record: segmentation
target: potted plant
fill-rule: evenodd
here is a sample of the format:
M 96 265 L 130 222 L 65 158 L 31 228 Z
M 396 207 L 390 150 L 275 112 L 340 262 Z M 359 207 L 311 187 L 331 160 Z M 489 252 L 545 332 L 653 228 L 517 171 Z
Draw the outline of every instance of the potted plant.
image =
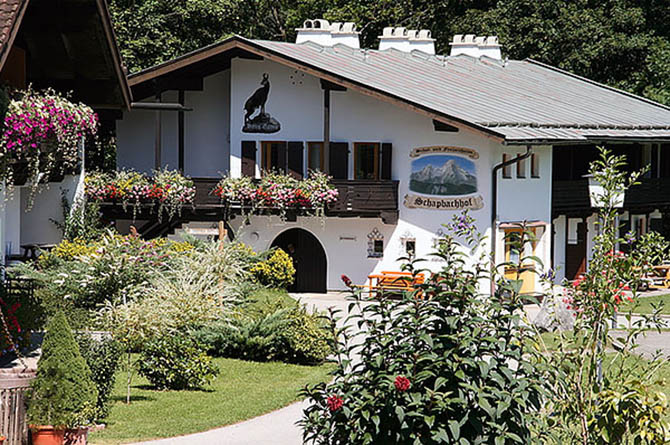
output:
M 42 346 L 42 354 L 39 360 L 36 377 L 31 386 L 32 390 L 29 399 L 27 415 L 31 431 L 33 445 L 56 445 L 63 444 L 66 430 L 75 430 L 69 436 L 78 436 L 77 430 L 91 423 L 95 415 L 95 405 L 97 397 L 97 390 L 91 376 L 91 372 L 81 354 L 65 315 L 60 310 L 48 323 L 45 337 Z M 77 439 L 79 443 L 85 443 L 85 433 L 83 442 Z

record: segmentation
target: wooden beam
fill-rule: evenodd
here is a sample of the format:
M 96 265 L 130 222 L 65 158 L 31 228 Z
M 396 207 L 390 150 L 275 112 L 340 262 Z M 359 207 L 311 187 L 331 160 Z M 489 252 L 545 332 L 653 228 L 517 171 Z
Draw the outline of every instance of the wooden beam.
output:
M 162 152 L 162 139 L 161 141 L 162 133 L 162 118 L 161 111 L 157 110 L 155 116 L 155 169 L 158 170 L 162 168 L 162 158 L 161 160 Z M 156 96 L 156 101 L 160 103 L 162 100 L 162 96 L 160 92 Z
M 345 91 L 348 89 L 347 88 L 337 84 L 328 81 L 323 79 L 320 79 L 321 88 L 325 90 L 328 89 L 328 90 L 337 91 Z
M 127 81 L 131 87 L 152 79 L 188 66 L 194 63 L 208 59 L 210 57 L 234 48 L 238 46 L 236 40 L 231 39 L 230 41 L 214 46 L 209 47 L 186 55 L 144 71 L 130 77 Z
M 185 120 L 184 111 L 182 110 L 178 112 L 178 166 L 179 170 L 183 175 L 184 171 L 184 157 L 185 129 Z M 179 90 L 178 97 L 179 103 L 184 107 L 185 99 L 185 94 L 184 90 Z
M 330 89 L 324 89 L 324 105 L 323 128 L 323 152 L 324 160 L 323 158 L 324 168 L 325 172 L 330 173 L 329 152 L 330 154 Z

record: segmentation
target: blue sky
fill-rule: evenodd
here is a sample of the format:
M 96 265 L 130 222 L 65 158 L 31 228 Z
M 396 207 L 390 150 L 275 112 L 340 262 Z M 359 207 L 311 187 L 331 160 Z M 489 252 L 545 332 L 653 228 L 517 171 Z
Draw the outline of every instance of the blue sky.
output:
M 426 166 L 430 164 L 434 167 L 440 167 L 449 160 L 454 160 L 458 166 L 471 174 L 476 176 L 476 171 L 474 163 L 470 160 L 459 156 L 449 155 L 428 155 L 412 161 L 412 172 L 416 172 L 421 170 Z

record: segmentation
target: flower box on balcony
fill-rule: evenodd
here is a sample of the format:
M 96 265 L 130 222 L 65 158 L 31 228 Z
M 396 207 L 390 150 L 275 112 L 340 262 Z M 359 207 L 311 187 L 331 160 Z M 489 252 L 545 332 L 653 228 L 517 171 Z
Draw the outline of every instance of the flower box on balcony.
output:
M 298 210 L 313 211 L 321 215 L 329 204 L 336 201 L 338 197 L 338 190 L 331 185 L 329 176 L 319 172 L 311 172 L 310 176 L 303 180 L 298 180 L 287 175 L 272 173 L 265 174 L 259 182 L 248 177 L 232 178 L 228 177 L 221 180 L 212 191 L 214 195 L 218 196 L 224 204 L 234 207 L 239 207 L 249 210 L 249 213 L 264 213 L 264 210 L 280 210 L 282 216 L 286 217 L 286 212 Z
M 122 205 L 125 211 L 130 206 L 133 212 L 134 219 L 141 207 L 157 208 L 158 217 L 160 221 L 165 212 L 170 220 L 177 214 L 181 214 L 183 206 L 193 206 L 196 190 L 192 180 L 183 176 L 178 171 L 161 170 L 155 172 L 151 178 L 134 171 L 120 171 L 109 173 L 94 172 L 87 175 L 85 179 L 85 188 L 87 199 L 103 203 L 114 203 Z

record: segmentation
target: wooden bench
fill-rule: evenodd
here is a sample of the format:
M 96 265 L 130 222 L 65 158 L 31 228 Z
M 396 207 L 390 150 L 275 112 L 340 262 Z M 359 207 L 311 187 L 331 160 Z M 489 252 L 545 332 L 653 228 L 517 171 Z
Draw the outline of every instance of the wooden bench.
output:
M 367 290 L 371 296 L 374 293 L 380 296 L 387 294 L 391 294 L 414 290 L 415 286 L 423 284 L 425 280 L 424 274 L 418 274 L 414 276 L 409 272 L 383 271 L 378 274 L 373 274 L 368 276 L 368 284 L 361 287 Z

